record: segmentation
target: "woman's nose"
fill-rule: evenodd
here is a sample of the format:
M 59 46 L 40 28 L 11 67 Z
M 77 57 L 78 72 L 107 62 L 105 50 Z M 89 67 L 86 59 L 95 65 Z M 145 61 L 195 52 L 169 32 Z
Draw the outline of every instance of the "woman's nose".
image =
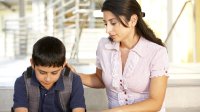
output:
M 106 33 L 108 33 L 108 34 L 112 31 L 112 27 L 109 25 L 107 25 L 106 28 Z

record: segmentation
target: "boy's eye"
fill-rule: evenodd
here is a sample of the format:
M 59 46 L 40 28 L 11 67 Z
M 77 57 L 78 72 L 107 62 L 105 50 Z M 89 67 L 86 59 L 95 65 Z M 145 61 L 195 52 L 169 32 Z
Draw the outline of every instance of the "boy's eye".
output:
M 55 75 L 59 72 L 52 72 L 53 75 Z
M 40 74 L 45 74 L 47 73 L 43 71 L 39 71 Z

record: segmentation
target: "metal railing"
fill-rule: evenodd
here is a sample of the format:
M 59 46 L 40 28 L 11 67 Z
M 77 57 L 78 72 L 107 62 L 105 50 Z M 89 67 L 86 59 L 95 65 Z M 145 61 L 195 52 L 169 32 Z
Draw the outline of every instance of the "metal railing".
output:
M 44 7 L 45 8 L 37 12 L 37 13 L 32 15 L 28 17 L 20 18 L 17 20 L 13 20 L 18 24 L 16 29 L 12 30 L 13 40 L 14 47 L 13 48 L 15 53 L 14 57 L 20 56 L 24 56 L 30 54 L 31 54 L 29 49 L 37 39 L 38 38 L 34 36 L 41 35 L 53 35 L 59 37 L 64 43 L 67 41 L 71 48 L 69 52 L 71 53 L 70 58 L 70 59 L 75 60 L 77 60 L 78 56 L 79 43 L 81 38 L 82 29 L 86 28 L 90 28 L 91 26 L 94 28 L 101 28 L 104 26 L 102 21 L 99 21 L 99 18 L 95 18 L 92 15 L 94 9 L 95 11 L 96 4 L 90 0 L 49 0 L 47 1 L 43 1 Z M 9 24 L 5 24 L 5 29 L 4 27 L 5 35 L 9 35 L 8 34 L 10 30 L 8 26 Z M 43 27 L 45 28 L 40 31 L 33 30 L 39 28 Z M 8 23 L 10 21 L 5 20 L 5 23 Z M 35 27 L 37 28 L 33 28 L 35 24 L 37 24 Z M 92 20 L 88 21 L 88 20 L 92 18 L 93 18 Z M 71 39 L 67 39 L 69 38 L 73 38 L 73 40 Z M 24 42 L 23 45 L 20 43 Z M 69 36 L 69 34 L 73 34 Z M 38 20 L 33 20 L 36 19 Z M 95 25 L 90 25 L 93 24 Z M 9 44 L 5 45 L 6 46 Z
M 181 10 L 173 23 L 172 26 L 169 31 L 167 35 L 166 39 L 164 43 L 167 43 L 170 37 L 172 32 L 173 32 L 174 28 L 176 25 L 180 17 L 183 13 L 184 10 L 188 3 L 191 3 L 191 0 L 189 0 L 185 2 Z

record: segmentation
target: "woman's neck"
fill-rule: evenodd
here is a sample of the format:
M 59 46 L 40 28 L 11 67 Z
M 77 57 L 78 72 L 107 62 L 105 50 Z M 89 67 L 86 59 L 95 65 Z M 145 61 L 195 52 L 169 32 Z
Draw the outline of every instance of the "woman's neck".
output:
M 139 41 L 140 37 L 137 35 L 136 35 L 132 38 L 128 38 L 120 42 L 120 47 L 124 49 L 127 49 L 125 48 L 130 49 L 134 48 L 138 41 Z

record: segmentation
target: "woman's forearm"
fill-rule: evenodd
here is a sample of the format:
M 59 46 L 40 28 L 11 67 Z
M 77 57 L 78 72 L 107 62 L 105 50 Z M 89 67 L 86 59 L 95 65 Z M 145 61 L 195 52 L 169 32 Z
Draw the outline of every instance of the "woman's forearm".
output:
M 128 105 L 116 107 L 116 108 L 111 109 L 103 111 L 101 112 L 156 112 L 161 111 L 159 110 L 163 107 L 162 106 L 165 96 L 166 90 L 168 77 L 164 76 L 160 76 L 162 77 L 157 77 L 151 78 L 150 88 L 149 97 L 149 98 L 143 101 L 136 103 Z
M 160 111 L 160 110 L 162 106 L 162 102 L 154 100 L 155 99 L 148 99 L 146 100 L 138 103 L 127 105 L 122 106 L 107 110 L 101 111 L 104 112 L 156 112 Z
M 87 74 L 79 73 L 80 78 L 81 76 L 82 83 L 86 86 L 93 88 L 104 88 L 105 87 L 102 81 L 95 73 L 93 74 Z

